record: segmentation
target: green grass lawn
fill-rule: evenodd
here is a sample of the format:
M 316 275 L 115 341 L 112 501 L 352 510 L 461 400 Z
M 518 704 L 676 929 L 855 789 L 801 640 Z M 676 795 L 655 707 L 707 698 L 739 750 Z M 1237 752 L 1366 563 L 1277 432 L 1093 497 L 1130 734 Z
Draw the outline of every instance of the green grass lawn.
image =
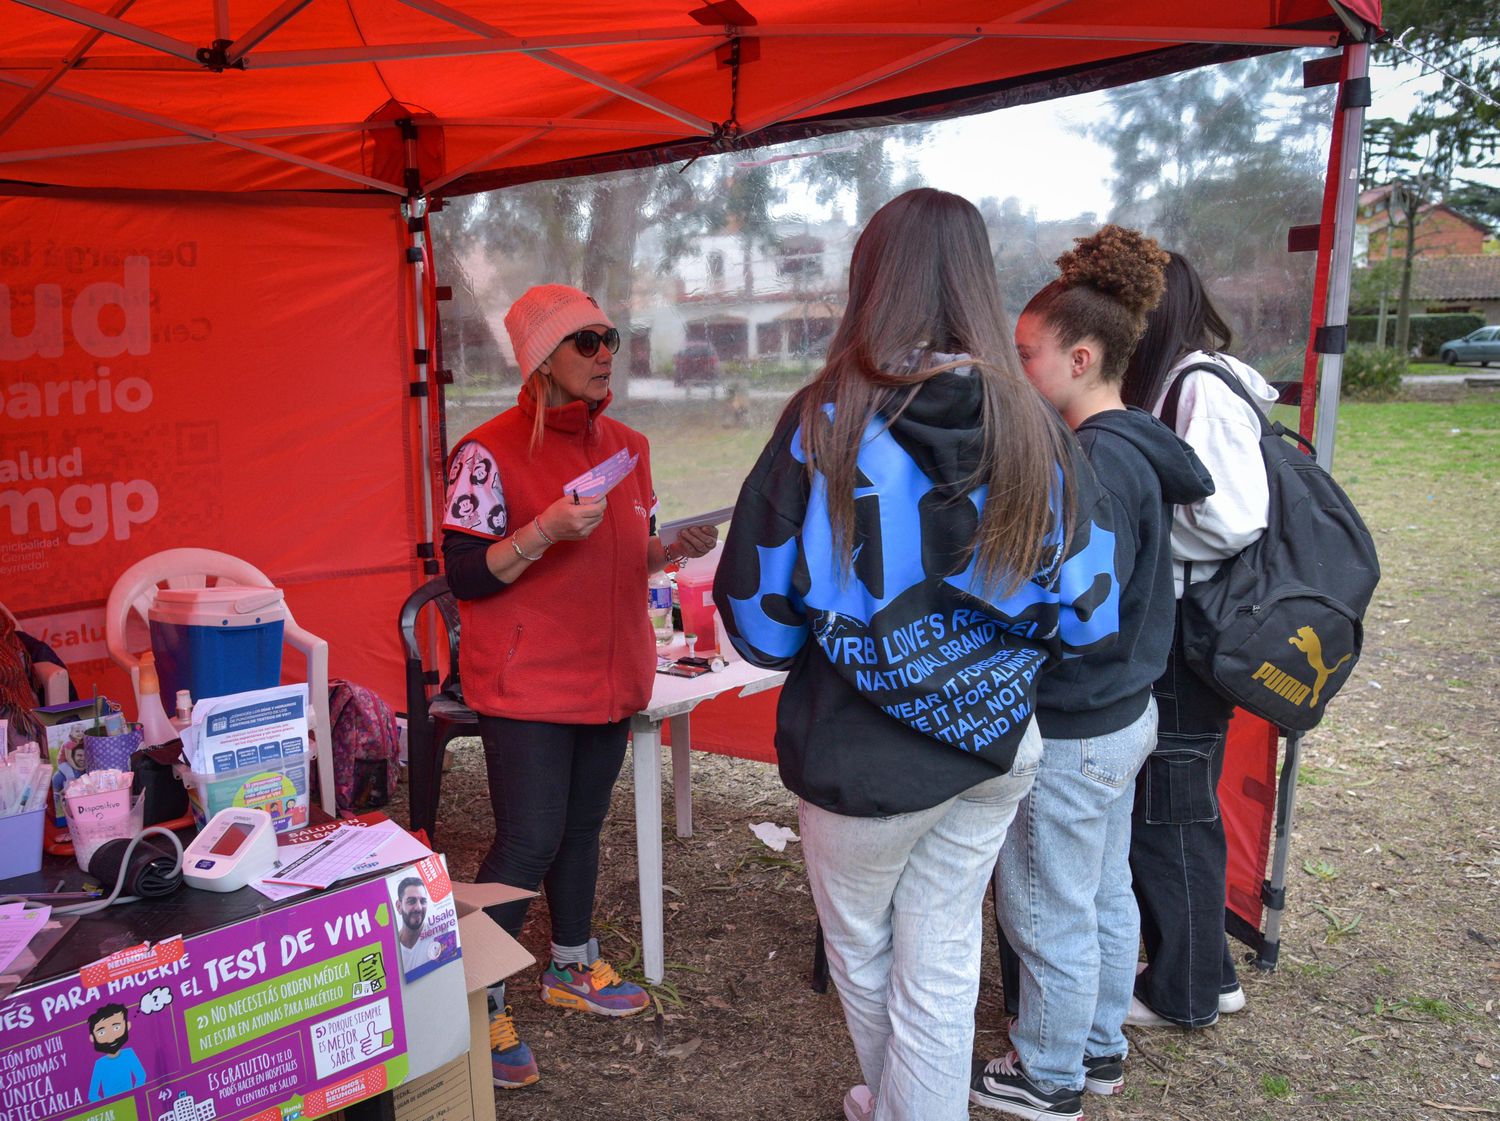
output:
M 1462 486 L 1474 489 L 1477 500 L 1493 501 L 1500 476 L 1500 395 L 1477 392 L 1455 402 L 1396 401 L 1376 403 L 1344 402 L 1340 409 L 1334 472 L 1362 508 L 1382 510 L 1391 492 L 1409 493 L 1412 487 Z M 722 399 L 697 398 L 689 401 L 624 403 L 614 410 L 619 419 L 646 434 L 651 444 L 653 473 L 663 521 L 733 505 L 743 481 L 769 437 L 783 403 L 756 399 L 744 427 L 731 423 Z M 491 413 L 449 405 L 449 440 Z M 1291 427 L 1296 425 L 1296 410 L 1283 407 L 1276 416 Z
M 1415 361 L 1408 363 L 1406 372 L 1410 375 L 1461 374 L 1468 372 L 1485 372 L 1486 367 L 1474 362 L 1457 364 L 1452 366 L 1433 360 Z
M 1448 485 L 1493 484 L 1500 473 L 1500 395 L 1480 392 L 1454 402 L 1395 401 L 1384 403 L 1345 403 L 1340 406 L 1336 446 L 1336 462 L 1339 475 L 1363 475 L 1374 478 L 1423 477 Z

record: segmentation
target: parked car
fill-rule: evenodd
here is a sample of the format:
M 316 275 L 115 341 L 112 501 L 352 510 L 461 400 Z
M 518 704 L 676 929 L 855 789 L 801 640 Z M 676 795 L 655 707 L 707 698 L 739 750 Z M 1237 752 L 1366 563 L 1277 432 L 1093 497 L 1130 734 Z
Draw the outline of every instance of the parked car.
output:
M 1439 349 L 1440 358 L 1445 364 L 1472 363 L 1487 366 L 1493 361 L 1500 362 L 1500 326 L 1486 326 L 1475 331 L 1466 336 L 1444 342 Z
M 712 344 L 704 341 L 688 342 L 674 357 L 673 376 L 674 387 L 695 384 L 717 385 L 720 374 L 720 363 L 718 354 Z

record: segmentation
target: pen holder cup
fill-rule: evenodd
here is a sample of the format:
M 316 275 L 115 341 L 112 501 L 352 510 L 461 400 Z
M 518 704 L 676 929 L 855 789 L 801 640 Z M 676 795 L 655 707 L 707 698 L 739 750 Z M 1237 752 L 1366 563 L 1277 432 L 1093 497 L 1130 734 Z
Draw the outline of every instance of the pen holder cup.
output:
M 85 733 L 83 737 L 83 747 L 86 769 L 90 771 L 103 770 L 129 771 L 131 767 L 131 755 L 142 746 L 143 738 L 142 724 L 136 723 L 127 726 L 126 732 L 117 735 L 97 736 Z
M 119 789 L 89 794 L 65 794 L 66 814 L 77 863 L 83 871 L 89 872 L 89 862 L 96 850 L 110 840 L 132 837 L 143 828 L 144 797 L 132 795 L 131 785 Z
M 46 819 L 45 804 L 40 802 L 34 809 L 18 814 L 0 818 L 0 880 L 37 872 L 41 867 L 43 828 Z

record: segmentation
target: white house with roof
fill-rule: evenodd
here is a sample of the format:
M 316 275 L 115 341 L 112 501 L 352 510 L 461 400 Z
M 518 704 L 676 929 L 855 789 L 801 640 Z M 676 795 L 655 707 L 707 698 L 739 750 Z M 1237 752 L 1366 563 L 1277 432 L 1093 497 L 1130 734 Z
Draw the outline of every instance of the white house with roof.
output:
M 658 284 L 648 287 L 638 284 L 630 316 L 632 374 L 643 375 L 648 353 L 651 372 L 660 377 L 670 375 L 674 356 L 691 342 L 710 342 L 722 361 L 790 361 L 821 352 L 843 312 L 848 263 L 856 232 L 844 221 L 810 222 L 793 220 L 776 223 L 769 237 L 754 240 L 729 231 L 700 238 L 694 254 L 675 259 Z M 653 273 L 652 260 L 664 256 L 659 238 L 650 231 L 642 236 L 637 252 L 638 275 Z

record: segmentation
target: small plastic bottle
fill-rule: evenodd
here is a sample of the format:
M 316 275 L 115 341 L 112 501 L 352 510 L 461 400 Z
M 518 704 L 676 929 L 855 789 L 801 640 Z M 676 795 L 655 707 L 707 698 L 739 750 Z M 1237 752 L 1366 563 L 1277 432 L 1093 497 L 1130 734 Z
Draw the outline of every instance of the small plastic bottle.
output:
M 161 700 L 159 680 L 153 652 L 142 653 L 139 668 L 139 706 L 138 719 L 142 726 L 143 736 L 142 745 L 146 747 L 158 746 L 180 738 L 178 732 L 169 720 Z
M 174 716 L 169 719 L 172 724 L 179 732 L 191 723 L 192 708 L 193 704 L 190 691 L 186 689 L 178 689 L 176 696 L 176 711 Z
M 672 608 L 672 582 L 668 573 L 662 571 L 653 573 L 648 578 L 648 611 L 655 637 L 655 644 L 659 651 L 671 644 L 673 637 Z

